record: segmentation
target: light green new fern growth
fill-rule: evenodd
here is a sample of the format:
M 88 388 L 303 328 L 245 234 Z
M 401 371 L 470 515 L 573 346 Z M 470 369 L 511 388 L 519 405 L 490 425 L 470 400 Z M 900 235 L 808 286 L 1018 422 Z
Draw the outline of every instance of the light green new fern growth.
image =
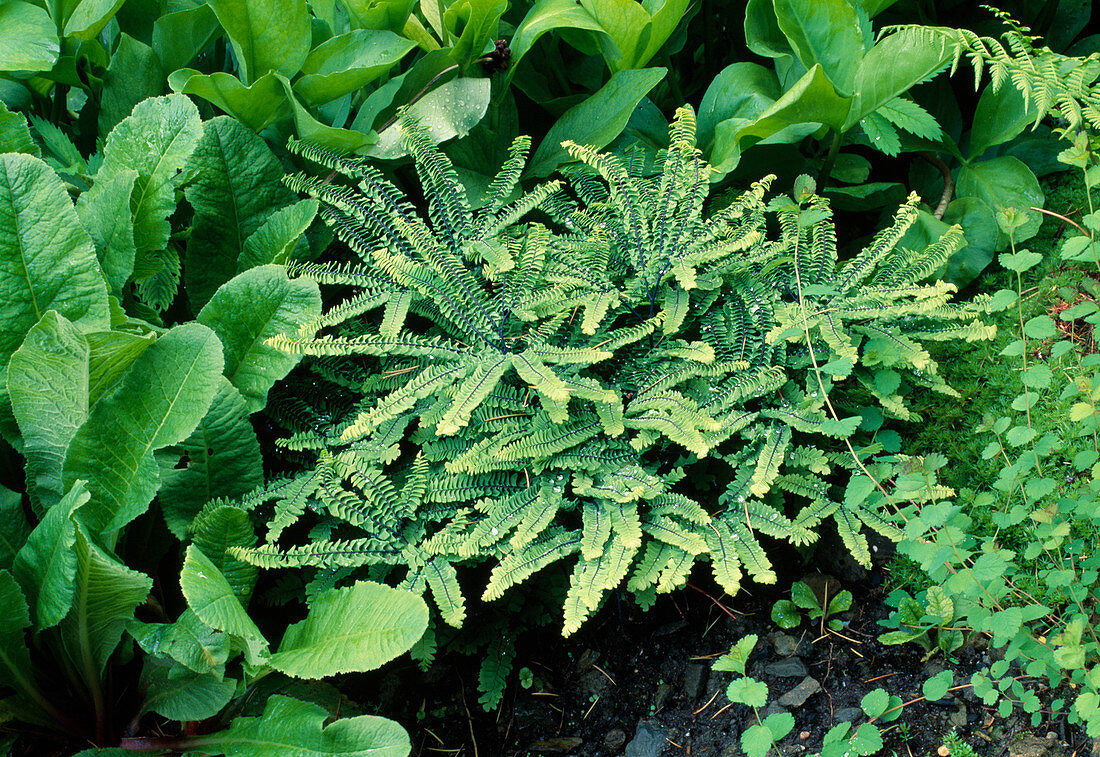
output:
M 258 494 L 250 502 L 276 501 L 264 545 L 232 553 L 258 567 L 313 567 L 319 581 L 336 582 L 363 566 L 432 595 L 443 621 L 458 626 L 468 613 L 461 568 L 489 562 L 494 566 L 480 599 L 491 602 L 552 563 L 568 559 L 573 567 L 564 605 L 564 631 L 574 631 L 620 585 L 643 600 L 683 585 L 696 562 L 709 562 L 717 581 L 730 593 L 739 591 L 744 571 L 763 583 L 776 580 L 764 537 L 804 544 L 815 541 L 821 521 L 831 518 L 858 559 L 870 563 L 864 527 L 899 537 L 883 502 L 849 478 L 875 446 L 851 444 L 868 402 L 877 401 L 888 415 L 906 418 L 905 392 L 919 386 L 946 391 L 920 342 L 932 339 L 985 337 L 989 331 L 974 319 L 982 305 L 952 305 L 950 285 L 919 283 L 960 244 L 957 229 L 927 249 L 903 250 L 897 245 L 916 215 L 914 198 L 892 225 L 852 260 L 839 260 L 829 206 L 821 198 L 773 200 L 780 236 L 766 239 L 765 179 L 718 211 L 708 207 L 710 169 L 696 148 L 694 113 L 679 110 L 656 176 L 642 177 L 628 161 L 579 145 L 567 145 L 583 167 L 570 172 L 571 186 L 548 181 L 511 203 L 529 143 L 518 139 L 485 207 L 474 211 L 446 158 L 412 121 L 403 130 L 427 197 L 426 218 L 368 164 L 295 144 L 300 153 L 357 182 L 355 189 L 298 175 L 290 183 L 322 201 L 324 216 L 363 263 L 356 267 L 301 265 L 297 273 L 358 291 L 280 347 L 317 358 L 311 367 L 325 387 L 349 395 L 351 409 L 328 421 L 316 412 L 285 444 L 316 456 L 317 465 Z M 693 487 L 691 471 L 705 457 L 731 467 L 728 488 L 718 497 Z M 302 540 L 296 523 L 311 523 L 308 540 Z

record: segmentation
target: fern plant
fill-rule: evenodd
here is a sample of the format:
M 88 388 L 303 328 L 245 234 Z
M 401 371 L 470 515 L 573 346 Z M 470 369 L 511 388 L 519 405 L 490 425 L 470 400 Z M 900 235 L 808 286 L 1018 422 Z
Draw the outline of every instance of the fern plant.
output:
M 529 143 L 518 139 L 485 208 L 473 210 L 448 161 L 415 123 L 406 122 L 405 138 L 425 191 L 427 214 L 422 216 L 388 180 L 365 163 L 296 143 L 298 152 L 357 183 L 350 187 L 299 175 L 290 184 L 321 201 L 321 213 L 362 262 L 353 266 L 299 265 L 297 274 L 356 292 L 295 335 L 271 340 L 287 351 L 310 356 L 323 408 L 297 407 L 287 448 L 317 456 L 315 467 L 255 494 L 249 505 L 275 500 L 264 545 L 233 550 L 236 557 L 262 567 L 312 566 L 318 585 L 331 585 L 361 567 L 432 595 L 443 622 L 460 626 L 468 610 L 459 568 L 494 563 L 480 599 L 490 602 L 552 563 L 568 559 L 573 566 L 564 605 L 564 633 L 575 631 L 610 591 L 624 585 L 644 602 L 684 584 L 695 562 L 708 562 L 725 590 L 738 592 L 744 571 L 762 583 L 776 580 L 762 536 L 803 544 L 815 541 L 821 520 L 831 518 L 859 560 L 869 562 L 864 525 L 897 538 L 898 532 L 873 496 L 854 497 L 847 470 L 875 448 L 837 445 L 854 435 L 862 416 L 839 417 L 875 396 L 888 414 L 905 418 L 904 391 L 920 385 L 947 391 L 921 341 L 988 336 L 975 317 L 982 305 L 952 305 L 950 285 L 918 283 L 960 244 L 957 231 L 924 250 L 897 247 L 915 214 L 915 198 L 865 251 L 842 263 L 827 202 L 813 196 L 773 199 L 780 234 L 767 238 L 765 179 L 720 208 L 708 204 L 710 169 L 695 146 L 694 113 L 679 110 L 655 176 L 644 176 L 635 162 L 571 143 L 567 147 L 584 167 L 510 202 Z M 731 467 L 730 484 L 716 501 L 691 485 L 691 466 L 708 455 Z
M 1087 56 L 1069 56 L 1054 52 L 1048 47 L 1039 45 L 1040 38 L 1031 34 L 1029 29 L 1015 21 L 1009 14 L 987 5 L 981 5 L 1009 27 L 999 39 L 978 34 L 968 29 L 948 27 L 906 26 L 888 27 L 882 31 L 935 42 L 951 55 L 951 76 L 965 57 L 974 71 L 976 90 L 984 72 L 988 70 L 995 91 L 1009 81 L 1022 94 L 1030 107 L 1034 107 L 1036 126 L 1048 113 L 1055 112 L 1067 121 L 1070 130 L 1076 131 L 1087 125 L 1100 129 L 1100 97 L 1095 84 L 1100 65 L 1100 55 L 1093 53 Z

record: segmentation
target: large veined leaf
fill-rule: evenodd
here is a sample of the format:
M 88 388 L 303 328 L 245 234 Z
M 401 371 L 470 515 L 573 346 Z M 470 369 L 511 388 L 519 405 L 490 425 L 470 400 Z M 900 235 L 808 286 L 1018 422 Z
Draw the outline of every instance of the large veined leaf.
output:
M 168 527 L 177 537 L 183 539 L 191 520 L 208 501 L 220 497 L 232 499 L 240 497 L 263 483 L 262 459 L 258 440 L 249 419 L 249 409 L 237 389 L 223 376 L 208 410 L 191 435 L 167 456 L 161 472 L 159 499 Z M 182 467 L 177 464 L 181 452 L 183 456 Z
M 62 24 L 65 36 L 86 40 L 95 37 L 111 19 L 122 5 L 125 0 L 62 0 L 55 4 L 51 3 Z
M 313 599 L 307 619 L 288 627 L 277 652 L 268 660 L 272 667 L 291 676 L 313 679 L 341 673 L 375 669 L 412 647 L 427 628 L 427 607 L 422 598 L 414 594 L 368 581 L 359 581 L 355 585 L 330 590 Z
M 89 406 L 89 348 L 87 340 L 71 322 L 51 310 L 30 330 L 21 347 L 14 353 L 9 364 L 8 385 L 13 410 L 23 438 L 23 453 L 26 460 L 27 492 L 40 513 L 61 501 L 67 489 L 63 482 L 63 466 L 69 443 L 87 418 Z
M 604 147 L 617 137 L 626 126 L 631 114 L 644 97 L 665 77 L 666 68 L 648 68 L 644 69 L 619 71 L 597 92 L 566 112 L 554 123 L 536 151 L 527 169 L 529 176 L 547 176 L 568 159 L 568 155 L 561 143 L 567 139 L 597 148 Z
M 433 142 L 438 144 L 458 136 L 465 136 L 482 119 L 489 105 L 491 87 L 488 79 L 463 77 L 447 82 L 430 92 L 408 108 L 408 114 L 419 121 L 422 127 L 427 129 Z M 401 139 L 402 125 L 396 124 L 381 133 L 368 154 L 380 158 L 396 158 L 406 153 Z
M 134 107 L 145 99 L 163 94 L 165 74 L 159 59 L 151 47 L 123 32 L 111 58 L 102 92 L 98 121 L 99 134 L 106 134 L 131 113 Z
M 320 105 L 359 89 L 388 71 L 416 46 L 414 42 L 391 32 L 382 30 L 360 29 L 337 36 L 323 43 L 312 50 L 302 66 L 301 75 L 294 83 L 294 91 L 310 104 Z
M 918 84 L 930 78 L 947 65 L 951 58 L 951 53 L 948 47 L 920 33 L 920 28 L 903 30 L 884 38 L 863 56 L 855 82 L 855 101 L 843 129 L 851 128 L 866 116 Z
M 118 645 L 126 624 L 133 616 L 137 606 L 144 602 L 152 586 L 152 578 L 129 568 L 93 541 L 82 527 L 77 527 L 74 549 L 77 561 L 72 607 L 60 624 L 61 641 L 70 659 L 77 661 L 77 667 L 86 680 L 101 675 L 108 659 Z
M 319 315 L 321 304 L 319 289 L 314 282 L 303 279 L 290 280 L 281 266 L 267 265 L 245 271 L 221 287 L 197 316 L 197 321 L 208 326 L 218 334 L 224 347 L 226 376 L 244 397 L 250 412 L 256 412 L 266 405 L 267 394 L 273 384 L 284 377 L 297 363 L 300 358 L 273 347 L 265 342 L 276 335 L 294 333 L 298 327 Z
M 957 197 L 974 196 L 985 202 L 997 214 L 1011 207 L 1026 217 L 1025 223 L 1012 231 L 1015 241 L 1020 242 L 1030 238 L 1038 232 L 1042 219 L 1040 214 L 1029 210 L 1030 207 L 1042 207 L 1045 202 L 1045 197 L 1034 173 L 1020 159 L 1010 156 L 1001 156 L 991 160 L 968 163 L 960 170 L 956 186 Z
M 23 545 L 30 530 L 22 506 L 22 496 L 18 493 L 0 485 L 0 569 L 9 569 L 13 563 L 16 555 Z
M 26 118 L 22 114 L 9 111 L 6 105 L 0 100 L 0 153 L 23 153 L 40 156 L 40 149 L 31 136 Z
M 863 55 L 862 33 L 855 10 L 847 0 L 774 0 L 774 7 L 779 26 L 803 64 L 808 68 L 818 64 L 833 85 L 844 95 L 852 92 L 857 71 Z
M 73 511 L 86 503 L 91 498 L 83 482 L 77 482 L 61 501 L 51 509 L 33 531 L 16 557 L 12 570 L 26 596 L 30 597 L 36 631 L 58 625 L 70 610 L 74 598 L 77 557 L 74 547 L 76 539 L 76 525 L 72 517 Z
M 165 71 L 175 71 L 191 64 L 202 50 L 206 48 L 219 30 L 217 17 L 208 5 L 202 4 L 162 15 L 154 22 L 152 36 L 152 45 Z
M 229 117 L 218 117 L 203 124 L 203 135 L 188 163 L 188 169 L 197 176 L 185 193 L 195 210 L 193 229 L 187 244 L 185 263 L 185 283 L 189 299 L 196 310 L 205 304 L 218 287 L 233 277 L 247 237 L 253 233 L 273 210 L 294 201 L 294 194 L 282 184 L 283 168 L 262 138 L 239 122 Z
M 138 174 L 137 170 L 121 168 L 97 178 L 89 190 L 81 194 L 76 203 L 77 214 L 83 226 L 92 237 L 103 274 L 112 292 L 120 293 L 134 271 L 136 252 L 134 237 L 134 221 L 130 208 L 131 199 Z
M 312 41 L 309 11 L 305 0 L 213 0 L 209 3 L 229 37 L 240 70 L 242 82 L 248 85 L 271 70 L 289 77 L 297 73 L 308 55 Z
M 196 673 L 209 673 L 223 670 L 230 653 L 230 641 L 227 635 L 206 625 L 191 610 L 187 610 L 173 623 L 144 623 L 135 619 L 127 623 L 127 631 L 147 654 L 170 658 Z
M 527 13 L 511 38 L 512 67 L 509 72 L 509 78 L 521 59 L 542 35 L 556 28 L 563 28 L 601 32 L 604 30 L 595 18 L 581 5 L 574 0 L 538 0 Z
M 382 717 L 367 715 L 339 719 L 325 727 L 329 713 L 319 705 L 300 701 L 280 694 L 268 698 L 262 717 L 238 717 L 225 731 L 189 740 L 194 747 L 206 751 L 223 753 L 228 757 L 329 757 L 407 757 L 412 749 L 407 734 L 399 724 Z
M 195 544 L 188 546 L 180 576 L 180 585 L 189 607 L 202 622 L 211 627 L 250 642 L 260 642 L 263 646 L 263 636 L 241 604 L 232 587 L 213 561 L 202 552 Z
M 141 353 L 115 392 L 98 402 L 70 445 L 65 462 L 65 482 L 87 479 L 93 500 L 82 509 L 82 518 L 94 532 L 114 531 L 145 511 L 158 489 L 158 471 L 153 455 L 154 450 L 180 442 L 190 435 L 206 412 L 216 391 L 223 364 L 220 345 L 215 334 L 201 324 L 189 323 L 173 328 Z
M 236 547 L 250 548 L 256 545 L 257 538 L 249 514 L 241 508 L 230 505 L 223 505 L 211 511 L 204 512 L 203 517 L 191 530 L 193 542 L 216 565 L 243 605 L 247 605 L 256 581 L 258 570 L 256 566 L 239 560 L 229 553 L 230 549 Z
M 98 174 L 100 180 L 122 169 L 136 170 L 138 174 L 131 199 L 135 247 L 139 257 L 164 250 L 171 231 L 168 218 L 176 206 L 175 192 L 178 174 L 195 148 L 201 135 L 202 125 L 196 106 L 184 95 L 169 95 L 143 101 L 108 136 L 103 152 L 104 160 Z
M 291 261 L 293 253 L 299 242 L 315 218 L 318 208 L 318 202 L 314 199 L 306 199 L 280 209 L 271 214 L 257 230 L 246 239 L 244 248 L 238 261 L 237 271 L 244 271 L 254 267 L 270 263 L 285 264 Z
M 0 386 L 6 386 L 6 372 L 8 361 L 32 326 L 49 310 L 54 310 L 83 328 L 107 328 L 109 324 L 106 286 L 100 273 L 92 240 L 80 225 L 75 210 L 56 174 L 40 159 L 24 154 L 0 155 Z
M 5 620 L 0 625 L 0 685 L 14 686 L 20 689 L 27 689 L 34 685 L 29 652 L 25 639 L 24 632 L 31 624 L 27 602 L 17 582 L 8 570 L 0 570 L 0 616 Z
M 37 5 L 19 0 L 11 0 L 0 5 L 0 71 L 49 71 L 59 56 L 60 48 L 55 26 L 48 13 Z
M 218 714 L 229 702 L 236 690 L 237 681 L 214 674 L 196 674 L 183 668 L 172 661 L 150 656 L 146 658 L 141 678 L 141 688 L 144 694 L 140 713 L 155 712 L 168 719 L 184 722 L 205 720 Z
M 109 394 L 122 379 L 140 354 L 155 342 L 156 334 L 151 332 L 141 335 L 118 331 L 85 333 L 90 348 L 89 371 L 89 407 L 94 406 L 100 398 Z
M 275 74 L 266 74 L 247 87 L 237 77 L 225 72 L 215 72 L 208 75 L 191 68 L 182 68 L 169 75 L 168 82 L 173 91 L 203 98 L 255 131 L 259 131 L 290 114 L 290 109 L 284 93 L 282 84 Z

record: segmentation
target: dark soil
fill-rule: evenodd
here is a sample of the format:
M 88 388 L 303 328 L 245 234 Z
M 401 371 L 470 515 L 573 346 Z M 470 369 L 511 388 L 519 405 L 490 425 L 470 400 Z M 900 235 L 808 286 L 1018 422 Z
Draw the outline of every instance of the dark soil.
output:
M 872 581 L 843 583 L 856 597 L 840 631 L 822 633 L 819 621 L 782 633 L 770 619 L 770 606 L 781 595 L 760 591 L 724 599 L 712 585 L 690 586 L 661 600 L 646 613 L 625 598 L 612 600 L 571 639 L 562 639 L 553 626 L 522 639 L 514 670 L 529 668 L 534 679 L 526 690 L 513 680 L 500 711 L 486 714 L 477 703 L 477 658 L 442 654 L 433 669 L 417 681 L 414 669 L 390 672 L 401 694 L 381 710 L 401 720 L 412 737 L 414 755 L 490 756 L 539 754 L 726 757 L 741 755 L 739 733 L 757 721 L 751 708 L 730 704 L 724 690 L 734 674 L 710 671 L 712 661 L 747 633 L 759 636 L 747 673 L 768 684 L 769 703 L 759 716 L 779 711 L 779 700 L 796 688 L 811 695 L 799 706 L 786 700 L 797 725 L 781 743 L 782 755 L 816 754 L 827 731 L 840 721 L 867 722 L 859 707 L 863 695 L 880 686 L 908 703 L 899 719 L 882 727 L 886 747 L 878 754 L 920 757 L 942 753 L 944 738 L 953 731 L 985 757 L 1056 757 L 1092 754 L 1089 741 L 1079 730 L 1047 716 L 1034 728 L 1028 716 L 1017 712 L 1005 719 L 977 699 L 966 685 L 971 673 L 990 663 L 993 657 L 980 638 L 964 646 L 948 661 L 941 655 L 926 661 L 917 645 L 889 646 L 878 644 L 879 620 L 888 615 L 884 588 L 871 586 Z M 946 668 L 954 670 L 957 689 L 935 704 L 921 699 L 922 682 Z M 812 585 L 837 587 L 836 579 L 815 574 L 805 578 Z M 1053 693 L 1035 688 L 1045 705 Z

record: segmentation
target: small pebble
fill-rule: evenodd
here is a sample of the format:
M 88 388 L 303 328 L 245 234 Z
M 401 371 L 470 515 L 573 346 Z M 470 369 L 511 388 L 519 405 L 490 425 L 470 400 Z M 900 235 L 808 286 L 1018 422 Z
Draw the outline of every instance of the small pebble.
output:
M 938 748 L 937 753 L 940 757 L 950 757 L 950 749 L 945 745 L 943 745 Z
M 809 739 L 811 734 L 807 731 L 802 731 L 799 735 L 799 739 L 804 741 Z

